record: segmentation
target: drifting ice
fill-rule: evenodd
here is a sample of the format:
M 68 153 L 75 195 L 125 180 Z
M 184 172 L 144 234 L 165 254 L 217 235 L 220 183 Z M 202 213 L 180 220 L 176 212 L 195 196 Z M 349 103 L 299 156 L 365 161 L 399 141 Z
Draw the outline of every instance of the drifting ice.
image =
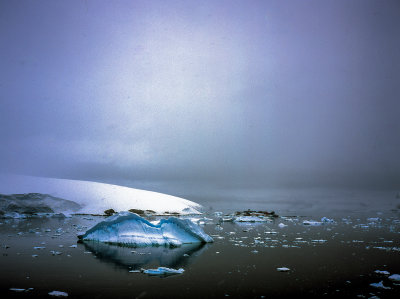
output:
M 185 270 L 181 268 L 179 269 L 175 269 L 164 267 L 159 267 L 156 269 L 148 269 L 143 271 L 143 273 L 150 275 L 169 275 L 182 274 L 184 271 Z
M 179 246 L 183 244 L 198 243 L 206 243 L 213 242 L 213 239 L 209 236 L 197 225 L 188 219 L 180 219 L 175 217 L 171 217 L 167 219 L 163 219 L 157 224 L 153 224 L 136 214 L 128 212 L 121 212 L 108 218 L 104 221 L 99 223 L 90 229 L 80 238 L 84 240 L 98 241 L 113 244 L 120 244 L 134 246 Z

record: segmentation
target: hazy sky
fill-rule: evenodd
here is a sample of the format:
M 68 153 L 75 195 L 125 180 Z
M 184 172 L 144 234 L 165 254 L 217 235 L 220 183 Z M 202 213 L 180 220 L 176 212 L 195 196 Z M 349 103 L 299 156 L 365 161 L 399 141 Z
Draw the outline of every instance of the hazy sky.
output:
M 400 1 L 335 0 L 317 1 L 251 1 L 247 0 L 163 1 L 26 1 L 0 0 L 0 171 L 5 171 L 107 181 L 138 179 L 205 180 L 229 182 L 254 182 L 259 185 L 276 183 L 317 185 L 347 182 L 368 185 L 373 183 L 400 187 Z

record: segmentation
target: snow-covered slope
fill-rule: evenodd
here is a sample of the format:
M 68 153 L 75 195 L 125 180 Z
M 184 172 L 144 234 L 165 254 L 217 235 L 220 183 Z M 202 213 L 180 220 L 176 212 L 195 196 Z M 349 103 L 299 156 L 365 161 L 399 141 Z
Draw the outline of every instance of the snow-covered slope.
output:
M 183 244 L 204 243 L 213 242 L 213 239 L 203 231 L 201 227 L 197 225 L 188 219 L 180 219 L 175 217 L 171 217 L 167 219 L 163 219 L 157 224 L 153 224 L 136 214 L 128 212 L 122 212 L 112 216 L 97 224 L 86 232 L 81 238 L 87 240 L 103 242 L 120 245 L 121 244 L 135 246 L 179 246 Z
M 200 214 L 201 206 L 194 202 L 181 198 L 160 193 L 114 185 L 94 182 L 62 179 L 0 174 L 0 194 L 12 194 L 35 193 L 47 194 L 56 197 L 72 201 L 83 207 L 76 213 L 103 214 L 106 209 L 113 209 L 118 212 L 132 209 L 151 210 L 161 214 L 167 212 L 171 213 L 190 214 Z M 58 213 L 64 211 L 54 211 Z

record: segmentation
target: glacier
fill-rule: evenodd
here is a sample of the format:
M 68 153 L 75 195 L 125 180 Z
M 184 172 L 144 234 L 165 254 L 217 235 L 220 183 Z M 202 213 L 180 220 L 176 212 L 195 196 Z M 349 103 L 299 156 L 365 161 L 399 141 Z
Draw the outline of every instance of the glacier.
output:
M 137 247 L 148 246 L 164 246 L 177 247 L 183 244 L 204 243 L 209 243 L 214 240 L 202 230 L 202 228 L 188 219 L 183 219 L 172 217 L 165 219 L 161 219 L 156 225 L 134 213 L 128 212 L 120 212 L 95 225 L 84 234 L 78 237 L 83 240 L 104 242 L 105 243 L 121 245 Z
M 56 213 L 62 213 L 99 214 L 103 215 L 106 210 L 112 209 L 117 212 L 133 209 L 142 210 L 151 210 L 158 214 L 173 214 L 188 215 L 201 214 L 202 206 L 194 202 L 178 197 L 161 193 L 127 187 L 109 184 L 87 181 L 65 179 L 38 177 L 7 174 L 0 174 L 0 194 L 14 196 L 28 194 L 33 195 L 23 202 L 32 202 L 37 201 L 39 206 L 46 202 L 46 208 L 51 208 Z M 55 204 L 57 199 L 61 204 L 61 199 L 64 199 L 63 203 L 72 202 L 77 204 L 76 206 Z M 5 213 L 14 211 L 3 210 Z

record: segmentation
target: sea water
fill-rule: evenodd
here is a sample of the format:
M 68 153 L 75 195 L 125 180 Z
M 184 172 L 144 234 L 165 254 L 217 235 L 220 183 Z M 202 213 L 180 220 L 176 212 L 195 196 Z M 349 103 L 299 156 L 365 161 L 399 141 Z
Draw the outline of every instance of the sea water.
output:
M 389 279 L 392 274 L 400 274 L 400 213 L 395 192 L 337 191 L 331 193 L 320 190 L 279 191 L 242 190 L 235 192 L 226 192 L 219 197 L 198 197 L 197 201 L 205 206 L 205 214 L 201 217 L 194 218 L 214 240 L 213 244 L 199 245 L 185 245 L 177 248 L 155 247 L 131 248 L 93 242 L 77 243 L 77 236 L 105 218 L 92 216 L 73 216 L 69 218 L 54 218 L 0 219 L 0 294 L 2 298 L 23 297 L 49 297 L 49 293 L 72 298 L 246 298 L 268 298 L 297 297 L 320 298 L 329 297 L 396 298 L 400 296 L 400 283 Z M 249 209 L 274 210 L 280 217 L 267 222 L 249 223 L 221 222 L 221 215 Z M 185 270 L 180 274 L 169 276 L 154 276 L 143 273 L 143 269 L 156 269 L 160 266 Z M 307 225 L 307 221 L 314 221 L 318 225 Z M 320 221 L 324 216 L 331 221 Z

